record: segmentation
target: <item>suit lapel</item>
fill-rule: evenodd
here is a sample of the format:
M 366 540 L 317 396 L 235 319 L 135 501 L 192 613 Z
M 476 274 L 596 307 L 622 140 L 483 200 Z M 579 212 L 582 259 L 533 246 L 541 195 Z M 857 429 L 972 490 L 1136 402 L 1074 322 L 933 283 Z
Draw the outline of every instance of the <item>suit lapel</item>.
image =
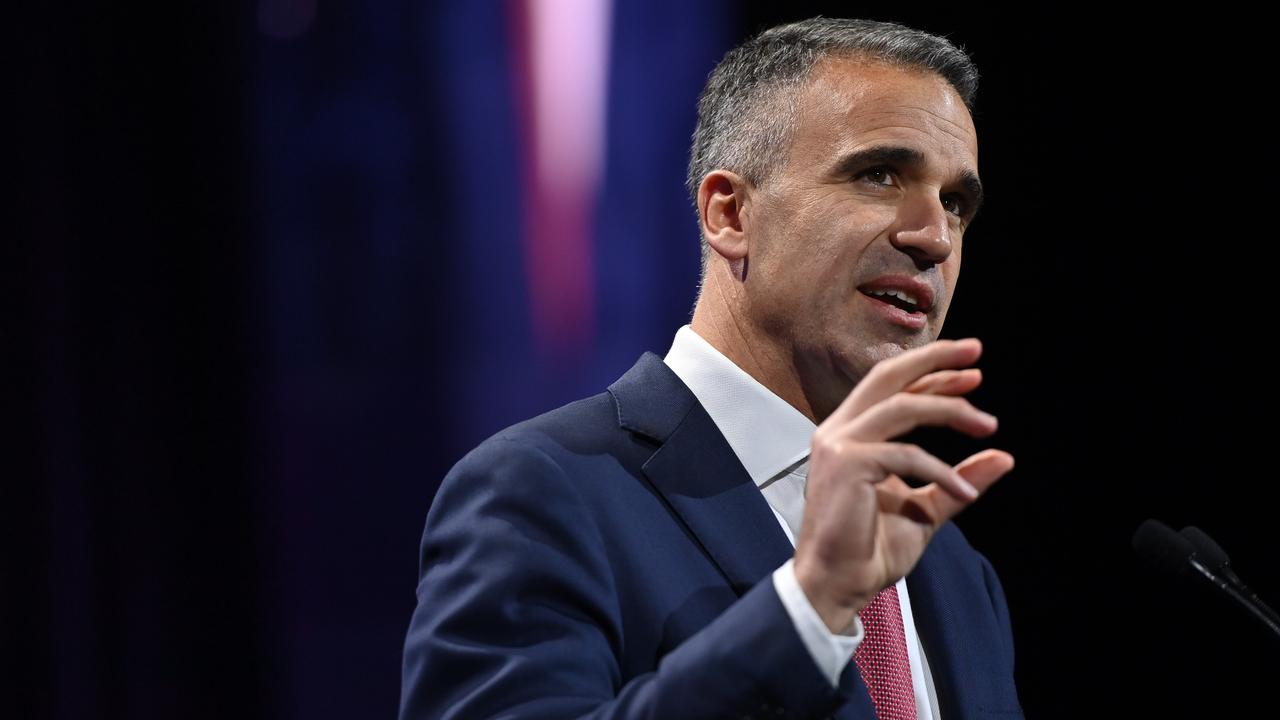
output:
M 791 557 L 794 549 L 759 490 L 697 398 L 655 354 L 646 352 L 630 371 L 608 388 L 618 405 L 620 426 L 656 440 L 661 445 L 643 465 L 644 473 L 740 596 Z

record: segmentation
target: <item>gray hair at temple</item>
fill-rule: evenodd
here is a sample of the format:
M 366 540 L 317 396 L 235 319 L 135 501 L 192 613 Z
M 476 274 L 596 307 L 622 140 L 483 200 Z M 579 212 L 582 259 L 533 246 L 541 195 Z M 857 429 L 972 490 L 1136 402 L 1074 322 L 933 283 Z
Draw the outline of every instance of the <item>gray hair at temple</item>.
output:
M 944 38 L 895 23 L 865 20 L 817 17 L 765 30 L 727 53 L 710 75 L 698 102 L 698 119 L 691 147 L 687 186 L 696 210 L 699 185 L 706 174 L 719 168 L 734 171 L 756 186 L 766 183 L 782 163 L 789 148 L 795 119 L 795 99 L 817 63 L 825 57 L 859 57 L 899 67 L 935 73 L 951 84 L 972 113 L 979 75 L 968 54 Z M 702 239 L 702 274 L 705 278 L 711 247 Z

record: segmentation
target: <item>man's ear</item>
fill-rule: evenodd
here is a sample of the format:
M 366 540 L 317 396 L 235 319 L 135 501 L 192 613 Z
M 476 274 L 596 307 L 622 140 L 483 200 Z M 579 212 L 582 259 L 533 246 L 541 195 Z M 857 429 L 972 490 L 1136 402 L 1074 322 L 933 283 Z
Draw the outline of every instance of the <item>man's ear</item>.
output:
M 699 186 L 698 201 L 703 236 L 714 252 L 724 257 L 732 265 L 748 256 L 747 240 L 743 228 L 744 210 L 749 192 L 749 184 L 744 178 L 728 170 L 718 169 L 705 175 Z

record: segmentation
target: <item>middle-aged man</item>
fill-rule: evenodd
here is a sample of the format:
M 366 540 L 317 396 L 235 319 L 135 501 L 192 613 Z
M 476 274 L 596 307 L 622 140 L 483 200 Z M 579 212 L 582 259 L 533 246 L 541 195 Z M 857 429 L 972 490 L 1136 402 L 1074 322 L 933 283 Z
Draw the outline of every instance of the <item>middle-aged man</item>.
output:
M 768 30 L 727 54 L 711 75 L 700 101 L 689 175 L 704 243 L 703 281 L 691 325 L 680 328 L 665 359 L 647 353 L 608 390 L 501 431 L 464 457 L 445 478 L 426 520 L 417 605 L 405 646 L 401 718 L 741 717 L 942 718 L 1022 717 L 1013 679 L 1013 644 L 1005 600 L 993 569 L 948 520 L 1014 466 L 1010 454 L 986 449 L 953 468 L 919 447 L 892 440 L 921 425 L 945 426 L 978 438 L 994 433 L 997 421 L 960 397 L 980 384 L 978 340 L 937 341 L 958 276 L 963 236 L 981 201 L 972 105 L 977 74 L 967 56 L 943 39 L 889 23 L 815 19 Z

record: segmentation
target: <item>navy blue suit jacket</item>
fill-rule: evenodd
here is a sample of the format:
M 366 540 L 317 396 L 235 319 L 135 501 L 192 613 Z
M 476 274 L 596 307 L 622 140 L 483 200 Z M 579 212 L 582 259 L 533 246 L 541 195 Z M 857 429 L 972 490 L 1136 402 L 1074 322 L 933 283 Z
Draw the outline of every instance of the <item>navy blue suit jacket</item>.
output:
M 848 664 L 835 690 L 811 658 L 773 587 L 771 575 L 794 551 L 764 498 L 702 406 L 658 356 L 648 352 L 607 391 L 513 426 L 491 437 L 457 463 L 446 477 L 426 517 L 418 600 L 404 648 L 401 718 L 678 718 L 803 717 L 874 718 L 873 709 L 854 662 Z M 1013 682 L 1013 643 L 1004 595 L 990 565 L 949 522 L 932 541 L 907 580 L 916 624 L 930 662 L 944 719 L 1022 717 Z

